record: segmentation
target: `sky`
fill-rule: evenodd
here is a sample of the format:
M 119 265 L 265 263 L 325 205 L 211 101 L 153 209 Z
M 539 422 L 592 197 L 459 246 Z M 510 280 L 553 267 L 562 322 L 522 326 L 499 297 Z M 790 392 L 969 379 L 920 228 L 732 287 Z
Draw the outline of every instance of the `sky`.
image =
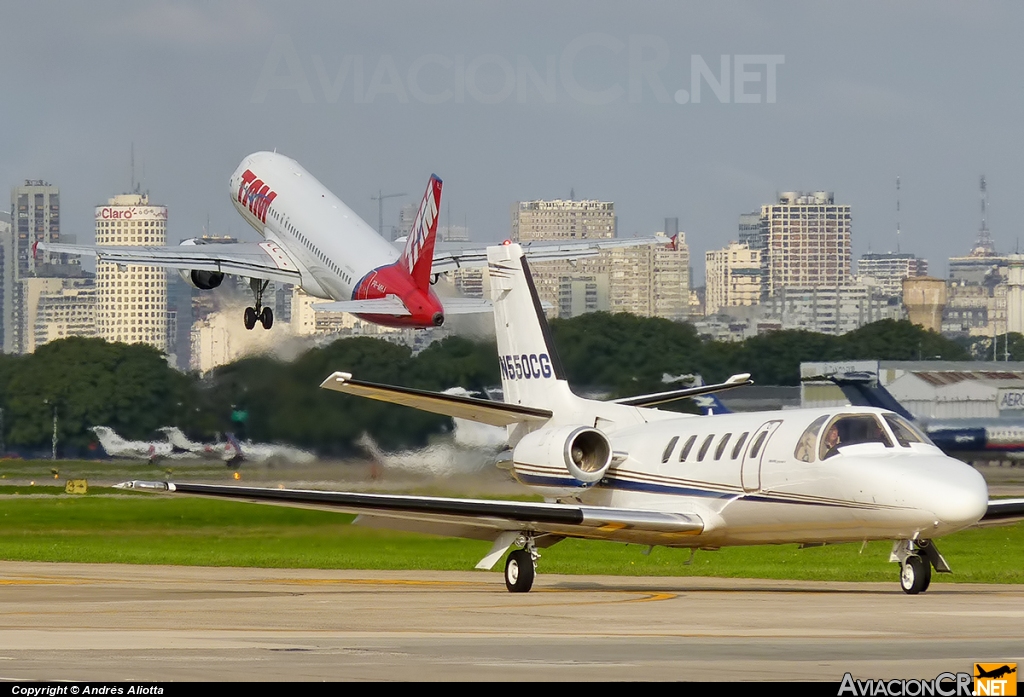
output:
M 492 243 L 508 237 L 513 201 L 570 197 L 614 200 L 620 237 L 663 230 L 665 217 L 678 217 L 693 256 L 695 284 L 703 278 L 703 253 L 737 238 L 738 215 L 774 201 L 779 191 L 826 190 L 852 209 L 853 253 L 896 251 L 896 176 L 900 176 L 900 250 L 928 258 L 932 275 L 946 275 L 946 257 L 968 253 L 980 224 L 979 176 L 988 177 L 988 221 L 998 252 L 1015 251 L 1022 231 L 1014 203 L 1024 191 L 1024 41 L 1024 3 L 898 2 L 448 2 L 16 2 L 4 0 L 0 20 L 0 182 L 13 187 L 27 178 L 44 178 L 62 189 L 62 231 L 91 244 L 93 207 L 132 187 L 131 151 L 134 146 L 135 178 L 154 202 L 169 206 L 169 241 L 210 233 L 256 239 L 229 203 L 226 180 L 247 153 L 275 149 L 294 158 L 376 228 L 376 192 L 407 194 L 385 200 L 385 226 L 395 225 L 401 203 L 418 203 L 431 172 L 444 179 L 441 224 L 468 224 L 473 240 Z

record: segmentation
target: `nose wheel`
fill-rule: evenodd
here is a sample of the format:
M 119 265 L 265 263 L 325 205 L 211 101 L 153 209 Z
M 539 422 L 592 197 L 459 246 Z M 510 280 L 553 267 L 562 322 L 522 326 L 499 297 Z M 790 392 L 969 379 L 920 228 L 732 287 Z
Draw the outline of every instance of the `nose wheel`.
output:
M 250 279 L 250 287 L 254 295 L 254 307 L 247 307 L 244 312 L 244 325 L 247 330 L 252 330 L 258 321 L 265 330 L 269 330 L 273 325 L 273 313 L 271 308 L 262 306 L 263 295 L 270 281 L 255 279 Z
M 524 593 L 531 590 L 536 574 L 536 561 L 539 555 L 532 537 L 521 536 L 517 543 L 524 544 L 523 548 L 512 551 L 507 558 L 505 568 L 505 580 L 507 591 L 515 593 Z
M 915 595 L 925 592 L 929 587 L 933 568 L 939 573 L 950 573 L 951 570 L 932 540 L 900 540 L 895 542 L 890 557 L 890 561 L 900 563 L 900 587 L 907 595 Z

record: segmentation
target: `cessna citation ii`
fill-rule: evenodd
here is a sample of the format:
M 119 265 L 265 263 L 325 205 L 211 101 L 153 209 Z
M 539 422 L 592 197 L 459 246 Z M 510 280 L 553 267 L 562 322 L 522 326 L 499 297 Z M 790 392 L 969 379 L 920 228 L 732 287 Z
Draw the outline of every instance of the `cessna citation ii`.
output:
M 900 584 L 913 595 L 927 589 L 933 570 L 950 571 L 932 539 L 984 522 L 1003 522 L 1024 517 L 1024 499 L 989 502 L 985 479 L 970 466 L 944 455 L 913 425 L 896 414 L 879 408 L 843 408 L 696 416 L 655 409 L 654 405 L 751 383 L 748 375 L 737 375 L 722 384 L 688 388 L 603 402 L 581 398 L 572 393 L 554 349 L 523 250 L 516 244 L 488 248 L 487 255 L 504 402 L 369 383 L 337 371 L 321 384 L 325 388 L 506 428 L 510 447 L 504 463 L 514 477 L 547 499 L 542 503 L 153 482 L 126 482 L 121 487 L 359 513 L 356 523 L 492 541 L 493 546 L 476 567 L 488 570 L 514 545 L 505 562 L 505 583 L 510 592 L 530 590 L 540 549 L 571 537 L 686 548 L 715 549 L 729 545 L 798 543 L 805 545 L 885 539 L 894 541 L 890 560 L 901 564 Z
M 276 152 L 257 152 L 245 158 L 229 179 L 229 194 L 236 211 L 266 240 L 258 243 L 202 244 L 196 239 L 186 240 L 176 247 L 116 246 L 87 246 L 40 242 L 37 247 L 45 252 L 89 255 L 109 264 L 158 266 L 178 269 L 184 279 L 203 291 L 218 288 L 227 273 L 248 278 L 255 303 L 244 311 L 244 326 L 251 331 L 258 321 L 266 330 L 273 325 L 272 309 L 263 305 L 263 295 L 270 281 L 299 285 L 308 295 L 331 301 L 313 306 L 319 310 L 350 312 L 375 323 L 397 327 L 429 327 L 442 325 L 447 315 L 490 311 L 489 302 L 474 298 L 439 298 L 430 286 L 440 275 L 460 268 L 487 265 L 485 249 L 434 251 L 442 181 L 432 175 L 402 252 L 383 238 L 297 162 Z M 530 246 L 526 256 L 535 260 L 570 259 L 596 255 L 600 249 L 655 243 L 655 238 L 620 239 L 612 238 Z

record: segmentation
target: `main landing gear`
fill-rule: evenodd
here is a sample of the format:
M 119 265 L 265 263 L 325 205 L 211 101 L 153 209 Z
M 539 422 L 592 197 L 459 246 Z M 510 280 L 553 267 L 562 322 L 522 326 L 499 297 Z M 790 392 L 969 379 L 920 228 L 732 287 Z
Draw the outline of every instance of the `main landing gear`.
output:
M 532 587 L 536 574 L 536 560 L 540 557 L 532 536 L 520 535 L 517 539 L 515 544 L 519 545 L 523 548 L 512 551 L 507 557 L 505 569 L 505 583 L 509 592 L 518 593 L 528 592 Z
M 262 305 L 263 295 L 270 281 L 255 279 L 250 279 L 250 287 L 254 295 L 254 301 L 255 307 L 247 307 L 244 312 L 244 325 L 247 330 L 253 330 L 258 320 L 265 330 L 269 330 L 273 325 L 273 313 L 270 307 L 265 307 Z
M 890 557 L 890 562 L 896 562 L 900 564 L 900 584 L 903 591 L 910 595 L 915 595 L 926 591 L 930 584 L 932 569 L 941 573 L 950 573 L 951 569 L 932 541 L 928 540 L 898 540 L 894 544 Z

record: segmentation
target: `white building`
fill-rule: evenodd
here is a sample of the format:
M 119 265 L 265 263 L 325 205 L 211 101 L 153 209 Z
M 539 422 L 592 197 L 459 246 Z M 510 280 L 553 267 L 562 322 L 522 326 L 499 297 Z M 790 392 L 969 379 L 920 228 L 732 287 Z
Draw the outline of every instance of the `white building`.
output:
M 835 335 L 845 334 L 867 324 L 885 319 L 900 319 L 902 315 L 902 305 L 898 299 L 881 295 L 869 287 L 858 284 L 828 288 L 800 287 L 787 287 L 779 289 L 776 294 L 764 301 L 765 317 L 777 319 L 783 329 L 797 329 Z
M 115 264 L 97 263 L 96 271 L 98 336 L 112 342 L 145 343 L 153 346 L 162 352 L 167 352 L 167 272 L 159 267 L 128 265 L 122 270 Z M 149 204 L 148 194 L 125 194 L 112 197 L 107 204 L 95 208 L 96 245 L 137 246 L 161 246 L 166 244 L 167 207 Z
M 909 253 L 889 253 L 868 253 L 863 255 L 858 259 L 857 270 L 858 282 L 863 284 L 876 286 L 882 294 L 893 297 L 900 297 L 902 293 L 902 283 L 904 278 L 928 275 L 928 264 L 926 260 L 918 258 Z
M 760 301 L 763 287 L 762 281 L 761 253 L 744 243 L 731 242 L 726 248 L 706 251 L 706 285 L 705 310 L 708 315 L 715 314 L 723 308 L 757 305 Z
M 81 337 L 96 337 L 96 294 L 93 278 L 30 277 L 20 281 L 26 327 L 22 337 L 22 349 L 24 353 L 32 353 L 40 346 L 51 341 L 74 336 Z

